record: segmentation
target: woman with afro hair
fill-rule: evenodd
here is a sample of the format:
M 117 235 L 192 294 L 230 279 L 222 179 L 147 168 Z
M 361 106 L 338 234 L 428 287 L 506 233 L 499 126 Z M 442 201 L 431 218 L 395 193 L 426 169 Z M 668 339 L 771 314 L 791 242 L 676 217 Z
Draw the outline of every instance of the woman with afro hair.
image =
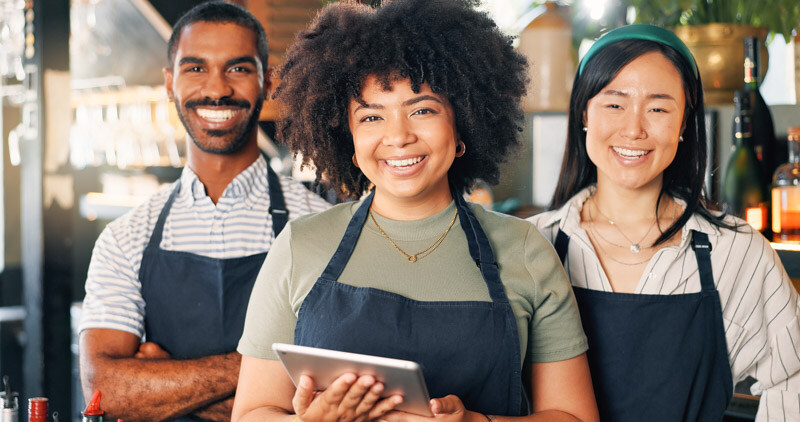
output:
M 485 421 L 517 416 L 530 420 L 598 420 L 585 352 L 587 348 L 573 294 L 554 250 L 530 222 L 488 211 L 462 198 L 476 178 L 497 183 L 500 164 L 515 148 L 523 115 L 519 103 L 525 89 L 525 61 L 487 15 L 475 10 L 476 0 L 395 0 L 376 10 L 351 2 L 339 2 L 325 8 L 289 51 L 275 96 L 284 107 L 277 134 L 344 197 L 360 198 L 319 214 L 291 221 L 275 241 L 254 286 L 238 351 L 243 355 L 232 420 L 334 421 L 427 420 L 424 416 L 403 412 L 402 396 L 384 396 L 384 385 L 369 375 L 343 374 L 322 392 L 315 392 L 314 380 L 304 375 L 295 386 L 270 347 L 275 341 L 414 361 L 420 363 L 431 399 L 429 412 L 441 421 Z

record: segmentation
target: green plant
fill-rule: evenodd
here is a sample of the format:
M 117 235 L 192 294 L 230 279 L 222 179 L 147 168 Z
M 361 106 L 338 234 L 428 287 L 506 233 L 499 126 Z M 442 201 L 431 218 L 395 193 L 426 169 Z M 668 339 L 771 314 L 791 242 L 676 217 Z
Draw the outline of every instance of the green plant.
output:
M 800 1 L 796 0 L 643 0 L 625 0 L 628 5 L 632 6 L 636 11 L 635 23 L 651 23 L 656 25 L 668 27 L 682 25 L 697 25 L 711 23 L 728 23 L 767 27 L 772 32 L 782 34 L 787 43 L 794 29 L 800 27 Z

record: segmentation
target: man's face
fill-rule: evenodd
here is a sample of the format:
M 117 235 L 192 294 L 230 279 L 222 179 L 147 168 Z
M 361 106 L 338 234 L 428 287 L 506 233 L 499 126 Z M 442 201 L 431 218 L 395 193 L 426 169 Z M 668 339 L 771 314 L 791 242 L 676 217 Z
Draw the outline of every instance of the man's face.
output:
M 180 118 L 196 146 L 203 151 L 215 154 L 229 154 L 238 151 L 251 139 L 255 139 L 254 132 L 268 87 L 269 81 L 265 71 L 266 64 L 261 62 L 258 55 L 256 36 L 250 29 L 233 23 L 220 23 L 199 21 L 186 26 L 182 31 L 176 50 L 173 68 L 164 70 L 166 90 L 169 96 L 175 103 Z

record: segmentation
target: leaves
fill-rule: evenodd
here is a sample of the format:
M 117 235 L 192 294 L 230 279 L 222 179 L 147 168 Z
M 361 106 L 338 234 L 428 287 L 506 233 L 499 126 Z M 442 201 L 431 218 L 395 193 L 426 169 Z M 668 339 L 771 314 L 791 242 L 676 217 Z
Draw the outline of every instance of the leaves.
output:
M 635 23 L 649 23 L 666 27 L 681 25 L 697 25 L 709 23 L 728 23 L 768 27 L 772 32 L 781 33 L 788 42 L 794 28 L 800 27 L 800 1 L 796 0 L 643 0 L 624 0 L 627 4 L 634 7 L 637 13 Z

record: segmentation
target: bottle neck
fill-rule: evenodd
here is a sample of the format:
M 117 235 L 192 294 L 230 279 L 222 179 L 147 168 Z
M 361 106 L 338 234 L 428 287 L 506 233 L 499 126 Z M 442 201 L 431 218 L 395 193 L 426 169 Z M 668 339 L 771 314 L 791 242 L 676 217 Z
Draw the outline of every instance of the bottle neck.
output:
M 734 144 L 738 147 L 747 146 L 751 145 L 752 130 L 749 115 L 743 114 L 738 114 L 734 116 Z
M 789 139 L 788 143 L 789 163 L 800 164 L 800 138 L 796 139 Z
M 748 57 L 745 58 L 744 73 L 744 83 L 746 87 L 753 88 L 758 88 L 758 62 Z

